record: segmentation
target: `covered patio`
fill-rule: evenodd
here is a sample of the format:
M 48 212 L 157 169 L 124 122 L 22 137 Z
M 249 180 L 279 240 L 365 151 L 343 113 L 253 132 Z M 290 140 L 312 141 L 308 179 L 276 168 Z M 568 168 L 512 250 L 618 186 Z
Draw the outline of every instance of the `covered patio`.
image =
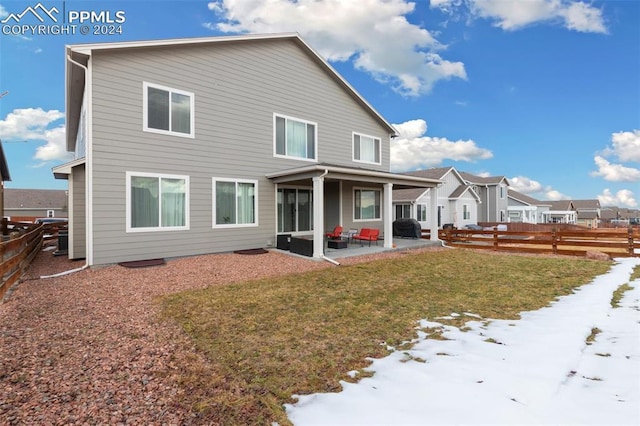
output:
M 349 244 L 354 249 L 328 249 L 326 243 L 325 234 L 338 224 L 346 229 L 367 227 L 379 229 L 382 240 L 377 242 L 380 249 L 390 250 L 398 247 L 398 242 L 394 241 L 392 226 L 393 221 L 392 198 L 392 189 L 425 188 L 435 188 L 442 182 L 437 179 L 425 178 L 366 169 L 326 164 L 315 164 L 307 166 L 270 173 L 265 176 L 276 184 L 276 191 L 286 187 L 297 188 L 302 187 L 311 189 L 312 195 L 312 216 L 308 230 L 301 232 L 295 228 L 293 233 L 282 227 L 280 216 L 285 207 L 278 204 L 278 235 L 289 231 L 292 235 L 313 240 L 313 258 L 330 257 L 329 253 L 335 256 L 356 255 L 352 254 L 360 245 Z M 366 205 L 357 197 L 364 192 L 375 192 L 375 202 Z M 437 191 L 432 191 L 430 218 L 437 218 Z M 429 220 L 431 239 L 437 241 L 437 221 Z M 370 250 L 376 250 L 374 244 Z M 372 211 L 376 213 L 368 215 Z

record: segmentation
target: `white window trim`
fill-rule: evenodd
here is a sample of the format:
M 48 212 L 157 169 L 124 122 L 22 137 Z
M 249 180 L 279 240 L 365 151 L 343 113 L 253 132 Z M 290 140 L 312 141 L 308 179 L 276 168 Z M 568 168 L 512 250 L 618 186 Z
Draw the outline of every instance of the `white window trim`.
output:
M 194 93 L 172 88 L 166 86 L 150 83 L 145 81 L 143 84 L 143 131 L 160 134 L 190 138 L 195 138 L 195 97 Z M 190 134 L 169 130 L 156 129 L 148 127 L 148 87 L 166 91 L 170 93 L 175 93 L 187 96 L 190 98 Z M 171 110 L 169 115 L 170 125 L 171 129 Z
M 318 161 L 318 123 L 282 114 L 277 113 L 273 113 L 273 153 L 274 157 L 281 158 L 292 159 L 302 161 L 317 163 Z M 307 124 L 310 124 L 314 126 L 314 158 L 305 158 L 287 155 L 277 154 L 276 121 L 277 117 L 287 120 L 291 120 Z
M 383 194 L 381 189 L 368 187 L 353 187 L 352 198 L 353 198 L 352 203 L 353 218 L 353 222 L 357 223 L 358 222 L 378 222 L 382 221 L 384 201 L 383 200 Z M 364 219 L 355 219 L 356 207 L 356 194 L 355 196 L 357 190 L 364 191 L 376 191 L 380 193 L 380 218 Z
M 189 176 L 168 174 L 141 172 L 136 172 L 126 171 L 126 233 L 151 232 L 181 231 L 190 229 L 190 181 Z M 185 180 L 185 185 L 186 189 L 185 194 L 185 226 L 163 227 L 160 224 L 158 227 L 134 228 L 131 224 L 131 177 L 148 177 L 174 179 L 181 179 Z
M 212 228 L 240 228 L 255 227 L 259 226 L 259 216 L 258 211 L 259 201 L 258 180 L 212 177 Z M 230 182 L 238 184 L 239 183 L 250 183 L 254 185 L 255 197 L 254 213 L 255 217 L 255 222 L 246 224 L 216 224 L 216 195 L 215 190 L 216 186 L 216 182 Z
M 367 164 L 382 165 L 382 138 L 357 132 L 352 132 L 352 161 L 355 162 Z M 357 159 L 355 157 L 355 134 L 361 137 L 365 137 L 370 138 L 374 140 L 378 140 L 378 158 L 381 160 L 378 162 L 373 162 Z M 360 152 L 362 152 L 362 148 L 360 146 Z M 362 139 L 360 139 L 360 143 L 362 143 Z

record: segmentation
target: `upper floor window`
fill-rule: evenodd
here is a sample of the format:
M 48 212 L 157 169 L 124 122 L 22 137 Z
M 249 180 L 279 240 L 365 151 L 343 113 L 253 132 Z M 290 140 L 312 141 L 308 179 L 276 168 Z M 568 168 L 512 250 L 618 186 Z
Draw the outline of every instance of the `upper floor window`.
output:
M 377 164 L 381 164 L 381 142 L 379 138 L 356 133 L 353 133 L 353 161 Z
M 354 221 L 365 220 L 381 220 L 381 190 L 355 189 L 354 192 Z
M 144 123 L 143 126 L 144 131 L 160 133 L 186 137 L 194 137 L 194 94 L 189 92 L 143 82 Z
M 505 198 L 506 194 L 506 187 L 501 185 L 500 188 L 500 198 L 503 199 Z
M 127 232 L 163 230 L 189 230 L 189 177 L 185 176 L 131 172 L 126 172 L 127 186 Z
M 213 221 L 214 227 L 221 226 L 253 226 L 257 225 L 257 181 L 253 180 L 237 180 L 213 178 L 213 208 L 214 216 Z
M 274 155 L 314 161 L 317 159 L 317 127 L 316 123 L 306 121 L 278 115 L 274 115 Z

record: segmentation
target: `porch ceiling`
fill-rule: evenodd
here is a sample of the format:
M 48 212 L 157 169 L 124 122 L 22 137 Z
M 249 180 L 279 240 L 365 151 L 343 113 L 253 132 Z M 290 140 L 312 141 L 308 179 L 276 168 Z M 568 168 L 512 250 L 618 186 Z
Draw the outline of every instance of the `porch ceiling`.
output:
M 359 168 L 322 164 L 313 164 L 313 165 L 279 171 L 267 174 L 266 177 L 277 183 L 293 183 L 297 181 L 304 181 L 321 176 L 328 180 L 342 180 L 381 184 L 392 183 L 394 189 L 425 188 L 436 187 L 443 182 L 438 179 L 426 178 Z

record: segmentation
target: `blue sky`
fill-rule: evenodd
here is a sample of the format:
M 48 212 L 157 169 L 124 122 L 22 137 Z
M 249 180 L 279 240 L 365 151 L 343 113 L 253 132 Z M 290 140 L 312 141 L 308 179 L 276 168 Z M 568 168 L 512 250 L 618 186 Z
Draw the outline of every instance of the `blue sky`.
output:
M 40 2 L 0 0 L 0 83 L 0 115 L 0 134 L 12 177 L 6 188 L 66 188 L 66 181 L 54 181 L 50 168 L 73 159 L 64 151 L 64 48 L 66 44 L 296 31 L 337 69 L 401 134 L 392 143 L 392 171 L 403 171 L 445 166 L 480 175 L 505 175 L 515 189 L 541 200 L 599 198 L 603 205 L 639 208 L 640 197 L 640 2 L 633 0 L 594 1 L 544 0 L 438 0 L 409 2 L 400 0 L 305 0 L 135 1 L 41 1 L 42 7 L 70 26 L 70 12 L 103 12 L 102 19 L 114 21 L 121 11 L 120 35 L 81 35 L 78 21 L 75 34 L 36 34 L 17 26 L 15 16 Z M 40 24 L 32 14 L 25 14 L 18 24 Z M 47 28 L 56 23 L 44 15 Z M 92 31 L 96 21 L 86 21 Z

